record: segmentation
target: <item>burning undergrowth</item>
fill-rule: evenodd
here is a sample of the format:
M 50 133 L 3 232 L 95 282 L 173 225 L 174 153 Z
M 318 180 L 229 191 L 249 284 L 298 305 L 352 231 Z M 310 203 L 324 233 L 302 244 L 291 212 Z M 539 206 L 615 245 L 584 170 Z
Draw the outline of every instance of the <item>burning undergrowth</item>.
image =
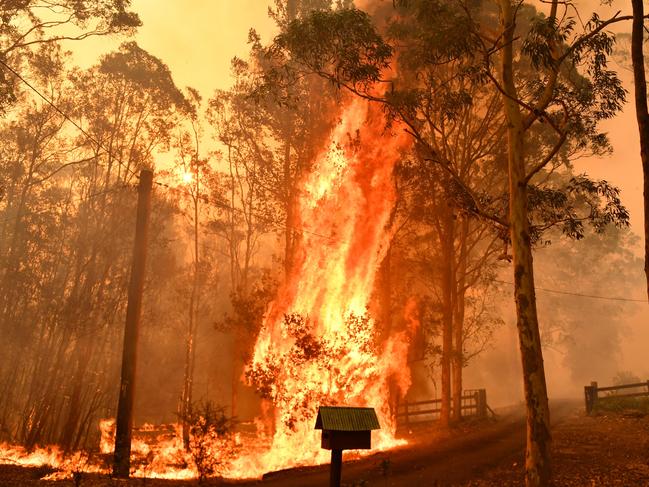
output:
M 301 235 L 294 266 L 268 309 L 245 375 L 264 399 L 263 417 L 259 419 L 256 435 L 234 433 L 223 411 L 208 408 L 191 417 L 190 446 L 186 449 L 178 426 L 169 426 L 166 431 L 141 429 L 135 436 L 132 450 L 134 475 L 142 477 L 191 478 L 214 476 L 233 478 L 260 477 L 264 472 L 328 461 L 328 456 L 320 447 L 318 433 L 313 429 L 318 405 L 368 406 L 376 409 L 382 429 L 374 434 L 373 449 L 386 449 L 398 445 L 390 400 L 394 393 L 405 394 L 411 382 L 407 362 L 409 341 L 418 322 L 406 316 L 407 328 L 387 333 L 380 329 L 370 312 L 376 276 L 391 239 L 389 223 L 395 200 L 393 169 L 407 143 L 406 136 L 387 132 L 381 111 L 370 109 L 366 102 L 356 101 L 346 108 L 326 147 L 304 180 L 298 210 L 297 230 Z M 61 475 L 70 475 L 75 467 L 59 450 L 44 452 L 37 459 L 31 453 L 4 448 L 1 457 L 10 458 L 6 463 L 49 465 L 62 470 Z M 103 422 L 101 451 L 107 459 L 112 451 L 112 423 Z M 107 464 L 96 461 L 83 461 L 85 471 L 107 472 Z

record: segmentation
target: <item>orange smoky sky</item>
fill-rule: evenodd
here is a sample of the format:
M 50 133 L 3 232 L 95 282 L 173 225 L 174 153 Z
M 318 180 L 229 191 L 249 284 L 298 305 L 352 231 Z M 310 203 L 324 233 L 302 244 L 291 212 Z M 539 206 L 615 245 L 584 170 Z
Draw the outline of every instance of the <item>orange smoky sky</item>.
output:
M 247 41 L 249 30 L 254 27 L 264 40 L 270 40 L 275 31 L 275 23 L 267 16 L 271 0 L 133 0 L 132 9 L 139 14 L 143 24 L 134 37 L 140 46 L 166 63 L 171 70 L 176 84 L 180 87 L 190 86 L 197 89 L 204 98 L 210 97 L 215 89 L 225 89 L 231 85 L 230 61 L 234 56 L 245 57 L 248 51 Z M 73 51 L 76 61 L 83 66 L 90 66 L 102 55 L 118 47 L 125 39 L 121 37 L 88 39 L 68 46 Z

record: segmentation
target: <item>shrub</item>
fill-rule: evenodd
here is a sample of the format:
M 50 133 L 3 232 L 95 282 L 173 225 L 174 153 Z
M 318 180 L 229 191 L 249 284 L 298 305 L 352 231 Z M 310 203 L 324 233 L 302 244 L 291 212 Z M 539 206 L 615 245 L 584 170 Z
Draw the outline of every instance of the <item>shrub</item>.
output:
M 199 475 L 199 482 L 203 482 L 206 478 L 220 474 L 226 464 L 236 456 L 237 450 L 236 442 L 232 431 L 235 424 L 234 418 L 226 416 L 225 407 L 206 401 L 193 406 L 191 412 L 186 419 L 189 429 L 190 438 L 189 443 L 189 449 Z

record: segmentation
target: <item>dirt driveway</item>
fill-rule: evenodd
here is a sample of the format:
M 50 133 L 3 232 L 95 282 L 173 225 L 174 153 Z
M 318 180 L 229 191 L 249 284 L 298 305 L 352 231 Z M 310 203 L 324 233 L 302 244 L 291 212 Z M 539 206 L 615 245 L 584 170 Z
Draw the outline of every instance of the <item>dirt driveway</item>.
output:
M 524 450 L 525 440 L 524 417 L 521 409 L 499 417 L 495 422 L 464 425 L 460 428 L 447 431 L 413 431 L 409 445 L 403 448 L 379 453 L 363 459 L 344 463 L 342 484 L 349 486 L 375 486 L 379 487 L 398 486 L 440 486 L 457 485 L 481 477 L 485 472 L 505 464 L 518 463 Z M 303 487 L 328 485 L 328 465 L 273 473 L 260 481 L 235 484 L 239 486 L 262 486 Z M 553 423 L 557 425 L 579 407 L 577 402 L 562 401 L 552 405 Z

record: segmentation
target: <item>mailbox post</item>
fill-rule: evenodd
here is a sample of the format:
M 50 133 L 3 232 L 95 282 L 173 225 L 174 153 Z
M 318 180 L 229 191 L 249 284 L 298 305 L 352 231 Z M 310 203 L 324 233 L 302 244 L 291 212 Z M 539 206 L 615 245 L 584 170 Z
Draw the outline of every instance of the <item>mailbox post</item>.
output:
M 371 449 L 371 430 L 381 429 L 374 408 L 346 407 L 320 406 L 316 420 L 315 429 L 322 430 L 321 443 L 321 448 L 331 450 L 330 487 L 340 487 L 341 483 L 342 459 L 342 451 L 348 449 Z

